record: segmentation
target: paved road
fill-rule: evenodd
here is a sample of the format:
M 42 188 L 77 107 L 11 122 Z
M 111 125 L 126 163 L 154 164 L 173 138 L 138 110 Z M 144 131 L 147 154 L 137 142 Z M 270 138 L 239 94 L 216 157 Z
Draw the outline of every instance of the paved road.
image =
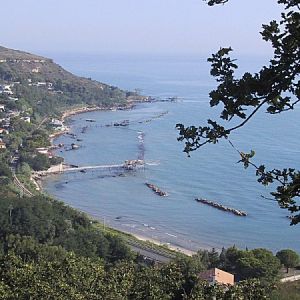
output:
M 300 280 L 300 275 L 294 275 L 292 276 L 291 276 L 280 279 L 281 282 L 291 282 Z
M 13 173 L 14 182 L 16 186 L 20 189 L 20 191 L 26 195 L 26 196 L 30 197 L 34 196 L 33 193 L 32 193 L 20 182 L 15 173 Z
M 162 263 L 166 263 L 170 261 L 172 259 L 176 257 L 176 254 L 170 253 L 169 251 L 161 249 L 156 248 L 152 248 L 150 245 L 142 244 L 132 239 L 127 239 L 126 242 L 134 252 L 138 253 L 145 257 L 147 259 Z

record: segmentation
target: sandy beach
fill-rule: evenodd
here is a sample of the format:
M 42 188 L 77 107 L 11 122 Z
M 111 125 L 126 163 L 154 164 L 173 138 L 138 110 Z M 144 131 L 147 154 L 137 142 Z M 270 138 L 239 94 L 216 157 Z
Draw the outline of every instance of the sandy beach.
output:
M 193 255 L 197 253 L 194 251 L 189 250 L 182 247 L 180 247 L 173 245 L 169 243 L 167 244 L 157 240 L 151 238 L 145 237 L 141 235 L 135 234 L 130 234 L 139 240 L 144 241 L 148 241 L 154 244 L 161 246 L 166 246 L 171 250 L 182 253 L 188 256 L 192 256 Z

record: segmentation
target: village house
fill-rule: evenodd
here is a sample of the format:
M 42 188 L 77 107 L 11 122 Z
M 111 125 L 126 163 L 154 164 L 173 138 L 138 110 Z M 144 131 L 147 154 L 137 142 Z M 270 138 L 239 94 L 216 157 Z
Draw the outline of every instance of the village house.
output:
M 48 82 L 47 84 L 48 88 L 48 90 L 53 90 L 53 83 L 52 82 Z
M 14 110 L 11 110 L 7 111 L 7 116 L 10 117 L 16 117 L 20 115 L 20 111 Z
M 0 149 L 6 149 L 6 145 L 1 139 L 0 142 Z
M 51 151 L 50 152 L 48 148 L 44 147 L 39 147 L 41 148 L 36 148 L 36 151 L 41 154 L 47 155 L 49 157 L 47 158 L 52 158 L 53 156 L 52 152 Z
M 14 101 L 18 101 L 20 99 L 16 97 L 8 97 L 8 99 Z
M 2 86 L 2 92 L 8 95 L 13 95 L 13 92 L 11 90 L 12 85 L 6 85 Z
M 209 282 L 210 284 L 214 284 L 216 283 L 226 285 L 234 285 L 234 275 L 230 273 L 224 271 L 217 268 L 212 268 L 212 269 L 202 272 L 199 275 L 200 278 L 204 280 Z
M 34 68 L 30 71 L 33 73 L 39 73 L 39 68 L 37 67 L 38 68 Z
M 9 134 L 8 130 L 4 129 L 5 128 L 0 128 L 0 133 L 1 135 L 5 134 Z
M 0 119 L 0 120 L 2 128 L 6 129 L 4 128 L 10 128 L 10 118 L 4 118 Z
M 63 126 L 63 122 L 57 119 L 52 118 L 51 123 L 51 125 L 55 127 L 59 127 Z
M 50 125 L 56 129 L 57 130 L 65 130 L 65 126 L 64 126 L 63 122 L 57 119 L 52 119 Z
M 21 117 L 22 120 L 28 123 L 31 123 L 31 118 L 28 116 L 24 117 Z

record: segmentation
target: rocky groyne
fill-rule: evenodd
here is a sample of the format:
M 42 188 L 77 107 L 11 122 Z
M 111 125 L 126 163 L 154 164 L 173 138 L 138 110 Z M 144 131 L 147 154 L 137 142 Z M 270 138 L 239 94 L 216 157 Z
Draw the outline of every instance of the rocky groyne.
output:
M 247 213 L 243 211 L 236 209 L 228 207 L 225 206 L 220 204 L 206 199 L 200 198 L 198 198 L 194 199 L 198 202 L 208 205 L 220 210 L 227 212 L 232 213 L 238 216 L 247 216 Z
M 161 196 L 167 196 L 169 195 L 165 192 L 161 190 L 156 186 L 150 183 L 145 183 L 145 185 L 158 195 Z

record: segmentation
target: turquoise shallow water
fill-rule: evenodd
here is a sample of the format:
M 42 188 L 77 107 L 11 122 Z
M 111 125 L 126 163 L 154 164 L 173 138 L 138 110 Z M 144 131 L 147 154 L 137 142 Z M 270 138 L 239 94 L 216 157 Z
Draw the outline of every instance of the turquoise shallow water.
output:
M 77 55 L 65 57 L 57 54 L 56 61 L 75 73 L 119 86 L 125 89 L 141 88 L 144 94 L 161 97 L 179 96 L 180 101 L 176 103 L 155 103 L 138 105 L 134 110 L 124 111 L 93 112 L 72 117 L 70 121 L 72 130 L 83 142 L 78 142 L 82 147 L 75 151 L 62 150 L 59 154 L 65 157 L 66 162 L 82 166 L 121 163 L 125 160 L 138 158 L 143 151 L 148 165 L 140 171 L 122 174 L 118 171 L 109 171 L 91 170 L 84 173 L 68 173 L 48 179 L 45 185 L 47 191 L 69 204 L 105 221 L 108 225 L 122 230 L 139 234 L 194 250 L 200 247 L 226 247 L 234 244 L 243 248 L 265 247 L 275 251 L 284 248 L 292 248 L 300 251 L 300 243 L 299 239 L 300 227 L 290 227 L 285 211 L 278 208 L 276 203 L 262 199 L 261 195 L 268 196 L 269 190 L 256 182 L 253 169 L 244 170 L 242 166 L 236 163 L 239 157 L 226 141 L 192 153 L 191 159 L 182 153 L 183 145 L 176 141 L 177 133 L 174 124 L 181 122 L 188 124 L 203 124 L 207 118 L 215 116 L 217 112 L 210 109 L 208 103 L 208 93 L 213 87 L 214 83 L 208 74 L 208 66 L 203 60 L 196 58 L 134 57 L 83 56 Z M 259 115 L 245 128 L 232 136 L 232 142 L 242 151 L 256 150 L 256 163 L 264 162 L 271 167 L 284 167 L 292 165 L 299 168 L 299 143 L 297 131 L 299 122 L 300 110 L 288 114 L 271 117 L 263 113 Z M 194 197 L 203 197 L 225 205 L 246 211 L 249 215 L 245 218 L 234 216 L 196 202 Z M 145 181 L 153 183 L 169 193 L 169 197 L 159 197 L 144 185 Z M 126 119 L 130 120 L 130 127 L 107 127 L 103 125 Z M 61 136 L 55 142 L 69 145 L 75 141 L 69 136 Z M 254 69 L 258 62 L 254 60 L 244 60 L 246 67 Z M 86 119 L 96 119 L 94 123 L 86 122 Z M 81 133 L 84 126 L 88 126 L 86 132 Z M 143 133 L 143 148 L 141 144 L 141 133 Z M 167 113 L 157 119 L 162 112 Z M 141 122 L 149 119 L 153 121 Z

